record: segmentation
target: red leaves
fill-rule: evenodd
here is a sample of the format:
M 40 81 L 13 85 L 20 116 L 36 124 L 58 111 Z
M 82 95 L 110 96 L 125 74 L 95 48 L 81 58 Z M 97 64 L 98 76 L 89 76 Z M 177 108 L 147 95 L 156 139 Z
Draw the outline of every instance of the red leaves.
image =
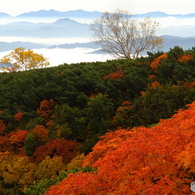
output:
M 12 151 L 13 148 L 11 144 L 10 143 L 9 136 L 7 135 L 5 136 L 0 136 L 0 152 Z
M 20 144 L 24 143 L 26 137 L 28 133 L 26 130 L 20 130 L 16 132 L 9 138 L 11 144 L 15 144 L 22 145 Z
M 34 155 L 34 159 L 35 157 L 36 161 L 42 161 L 48 155 L 51 157 L 53 157 L 57 155 L 60 156 L 62 156 L 64 162 L 67 163 L 71 161 L 77 154 L 77 150 L 79 145 L 76 141 L 72 141 L 66 140 L 55 139 L 48 142 L 44 145 L 38 147 L 35 152 Z
M 4 134 L 4 130 L 7 128 L 6 125 L 5 125 L 3 120 L 0 120 L 0 135 L 3 135 Z
M 53 99 L 49 99 L 51 100 L 43 100 L 40 104 L 39 108 L 37 108 L 37 112 L 40 116 L 40 117 L 44 118 L 45 122 L 47 127 L 51 127 L 53 124 L 53 123 L 55 116 L 52 112 L 54 109 L 54 107 L 56 103 Z
M 53 108 L 55 104 L 55 101 L 52 99 L 48 100 L 43 100 L 40 104 L 39 108 L 37 109 L 37 113 L 42 117 L 46 119 L 49 117 L 50 112 Z
M 134 195 L 141 194 L 147 194 L 151 195 L 156 194 L 190 194 L 190 184 L 195 178 L 189 179 L 195 172 L 195 157 L 194 153 L 195 147 L 195 102 L 187 106 L 191 106 L 186 110 L 179 110 L 170 120 L 161 120 L 159 125 L 149 128 L 141 127 L 135 128 L 130 131 L 121 129 L 114 132 L 110 132 L 100 138 L 103 138 L 94 147 L 92 152 L 84 159 L 84 165 L 98 167 L 97 171 L 90 173 L 85 173 L 71 174 L 68 178 L 64 180 L 57 186 L 52 187 L 51 190 L 46 193 L 47 195 L 56 194 L 64 195 L 67 194 L 86 194 L 90 195 L 95 194 L 130 194 Z

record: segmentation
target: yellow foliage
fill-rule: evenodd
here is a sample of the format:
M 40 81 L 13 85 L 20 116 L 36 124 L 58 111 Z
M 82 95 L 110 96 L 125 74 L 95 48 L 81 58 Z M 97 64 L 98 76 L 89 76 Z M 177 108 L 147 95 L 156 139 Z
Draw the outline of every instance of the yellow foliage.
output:
M 19 48 L 17 48 L 14 50 L 9 54 L 3 57 L 0 61 L 0 62 L 5 64 L 9 63 L 13 64 L 13 68 L 23 68 L 24 70 L 29 69 L 31 69 L 41 67 L 45 67 L 49 65 L 48 59 L 43 57 L 43 55 L 35 53 L 31 50 L 25 50 L 25 48 L 21 47 Z
M 34 163 L 30 163 L 29 160 L 29 158 L 25 156 L 24 157 L 12 154 L 8 152 L 1 155 L 0 156 L 0 176 L 5 184 L 12 185 L 20 186 L 23 189 L 32 184 L 34 179 L 33 176 L 35 169 L 36 165 Z
M 74 168 L 81 168 L 82 167 L 85 156 L 83 152 L 82 154 L 77 155 L 76 157 L 71 160 L 71 161 L 67 166 L 67 168 L 68 170 Z
M 38 164 L 34 175 L 34 178 L 39 181 L 40 180 L 48 179 L 57 177 L 58 176 L 60 172 L 64 170 L 65 166 L 63 162 L 63 160 L 61 156 L 55 156 L 52 158 L 49 156 L 48 155 L 45 159 Z

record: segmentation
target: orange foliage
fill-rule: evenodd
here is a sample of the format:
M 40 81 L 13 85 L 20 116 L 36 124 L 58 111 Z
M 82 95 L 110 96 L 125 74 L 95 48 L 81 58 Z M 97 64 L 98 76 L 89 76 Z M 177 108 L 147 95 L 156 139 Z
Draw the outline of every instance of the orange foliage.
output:
M 156 75 L 149 75 L 148 77 L 154 80 L 156 80 Z
M 48 133 L 49 133 L 48 129 L 47 129 L 42 125 L 36 125 L 35 128 L 30 131 L 34 137 L 37 137 L 42 138 L 40 139 L 46 141 L 48 138 Z
M 9 139 L 11 144 L 17 144 L 18 146 L 22 146 L 22 144 L 23 144 L 28 133 L 26 130 L 20 130 L 16 132 L 14 132 L 14 133 Z
M 187 88 L 191 88 L 195 89 L 195 81 L 191 82 L 182 82 L 183 86 Z
M 192 56 L 194 55 L 187 54 L 183 54 L 185 55 L 179 56 L 178 61 L 180 62 L 184 61 L 187 62 L 194 57 Z
M 40 104 L 39 108 L 37 108 L 37 112 L 40 116 L 40 117 L 44 118 L 47 127 L 51 127 L 53 124 L 53 123 L 55 116 L 56 115 L 52 114 L 52 112 L 54 109 L 54 107 L 56 103 L 53 99 L 49 99 L 51 100 L 43 100 Z
M 150 84 L 153 89 L 155 89 L 161 87 L 160 83 L 157 81 L 155 81 Z
M 87 166 L 98 167 L 98 169 L 91 173 L 83 173 L 71 174 L 58 185 L 52 187 L 45 195 L 66 195 L 73 194 L 71 195 L 83 194 L 92 195 L 97 194 L 122 195 L 126 194 L 131 195 L 145 194 L 149 195 L 160 194 L 166 195 L 171 194 L 183 195 L 184 194 L 193 194 L 190 190 L 190 183 L 194 180 L 195 168 L 195 102 L 192 102 L 187 110 L 180 110 L 171 118 L 167 120 L 161 120 L 159 124 L 150 128 L 140 127 L 134 128 L 130 131 L 120 129 L 114 132 L 110 132 L 101 137 L 102 139 L 94 146 L 93 151 L 85 158 L 83 166 Z
M 103 77 L 103 81 L 104 80 L 108 78 L 111 80 L 119 79 L 123 79 L 124 77 L 124 73 L 122 69 L 119 70 L 113 73 L 110 73 L 110 74 Z
M 132 103 L 128 101 L 124 101 L 126 102 L 123 102 L 122 106 L 119 106 L 117 110 L 117 113 L 123 112 L 123 109 L 126 108 L 131 108 L 132 107 Z
M 91 173 L 81 173 L 79 172 L 75 174 L 69 174 L 67 178 L 60 183 L 59 186 L 52 186 L 49 192 L 44 193 L 44 195 L 87 195 L 95 195 L 99 194 L 99 191 L 102 191 L 102 195 L 107 194 L 103 192 L 105 191 L 106 192 L 108 187 L 107 182 L 100 177 L 102 176 L 95 175 Z
M 125 101 L 125 103 L 124 101 L 122 105 L 125 107 L 131 108 L 132 107 L 132 103 L 128 101 Z
M 44 145 L 38 147 L 34 153 L 34 157 L 36 160 L 37 161 L 41 161 L 46 158 L 49 154 L 50 157 L 58 156 L 62 156 L 64 162 L 67 163 L 71 161 L 77 154 L 77 150 L 79 146 L 79 145 L 76 141 L 72 141 L 66 140 L 55 139 L 48 142 Z
M 53 108 L 54 108 L 55 103 L 56 102 L 52 99 L 48 100 L 43 100 L 40 104 L 39 108 L 37 109 L 37 113 L 42 117 L 46 119 L 50 116 L 50 113 Z
M 162 59 L 167 58 L 168 58 L 168 54 L 166 53 L 163 54 L 158 57 L 159 58 L 154 59 L 152 63 L 150 65 L 152 69 L 156 69 L 159 64 L 160 66 L 160 64 L 162 60 Z
M 89 97 L 90 99 L 94 99 L 92 98 L 96 97 L 97 93 L 93 94 L 92 93 Z
M 141 91 L 140 94 L 144 97 L 145 97 L 147 93 L 145 91 Z
M 23 112 L 18 112 L 18 113 L 14 115 L 15 121 L 20 121 L 23 117 L 22 118 Z

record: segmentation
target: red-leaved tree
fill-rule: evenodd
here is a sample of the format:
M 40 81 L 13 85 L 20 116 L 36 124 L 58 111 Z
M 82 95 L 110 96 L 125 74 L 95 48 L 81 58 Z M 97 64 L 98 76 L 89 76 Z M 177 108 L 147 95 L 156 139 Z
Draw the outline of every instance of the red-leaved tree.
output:
M 84 166 L 98 167 L 97 171 L 90 173 L 83 173 L 71 174 L 58 185 L 51 187 L 44 195 L 66 195 L 70 194 L 74 195 L 81 194 L 85 194 L 89 195 L 96 194 L 98 195 L 103 194 L 122 195 L 126 194 L 133 195 L 143 194 L 152 195 L 158 194 L 169 195 L 177 195 L 192 194 L 190 187 L 190 183 L 195 180 L 195 102 L 192 102 L 187 110 L 180 110 L 171 118 L 167 120 L 161 120 L 159 124 L 150 128 L 140 127 L 134 128 L 130 131 L 123 129 L 118 130 L 114 132 L 110 132 L 104 135 L 100 141 L 95 145 L 92 152 L 84 159 Z
M 48 156 L 52 157 L 57 156 L 62 156 L 63 160 L 63 162 L 67 163 L 71 161 L 77 154 L 77 150 L 80 145 L 76 141 L 66 140 L 57 139 L 49 141 L 44 145 L 42 145 L 38 147 L 37 148 L 35 151 L 33 156 L 36 160 L 37 161 L 41 161 L 45 159 L 47 155 Z

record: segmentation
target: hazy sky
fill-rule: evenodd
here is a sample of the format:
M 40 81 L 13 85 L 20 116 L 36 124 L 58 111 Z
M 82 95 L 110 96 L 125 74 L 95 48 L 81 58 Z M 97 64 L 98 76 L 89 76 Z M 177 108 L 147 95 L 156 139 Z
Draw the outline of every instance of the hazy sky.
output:
M 130 13 L 134 14 L 139 13 L 144 13 L 152 11 L 160 11 L 165 12 L 169 14 L 180 14 L 195 13 L 195 9 L 194 8 L 195 4 L 195 0 L 175 0 L 177 1 L 171 0 L 4 0 L 1 4 L 0 8 L 0 12 L 4 12 L 14 16 L 27 12 L 32 11 L 36 11 L 44 9 L 45 10 L 54 9 L 60 11 L 64 11 L 82 9 L 88 11 L 112 11 L 118 8 L 123 9 L 130 11 Z

